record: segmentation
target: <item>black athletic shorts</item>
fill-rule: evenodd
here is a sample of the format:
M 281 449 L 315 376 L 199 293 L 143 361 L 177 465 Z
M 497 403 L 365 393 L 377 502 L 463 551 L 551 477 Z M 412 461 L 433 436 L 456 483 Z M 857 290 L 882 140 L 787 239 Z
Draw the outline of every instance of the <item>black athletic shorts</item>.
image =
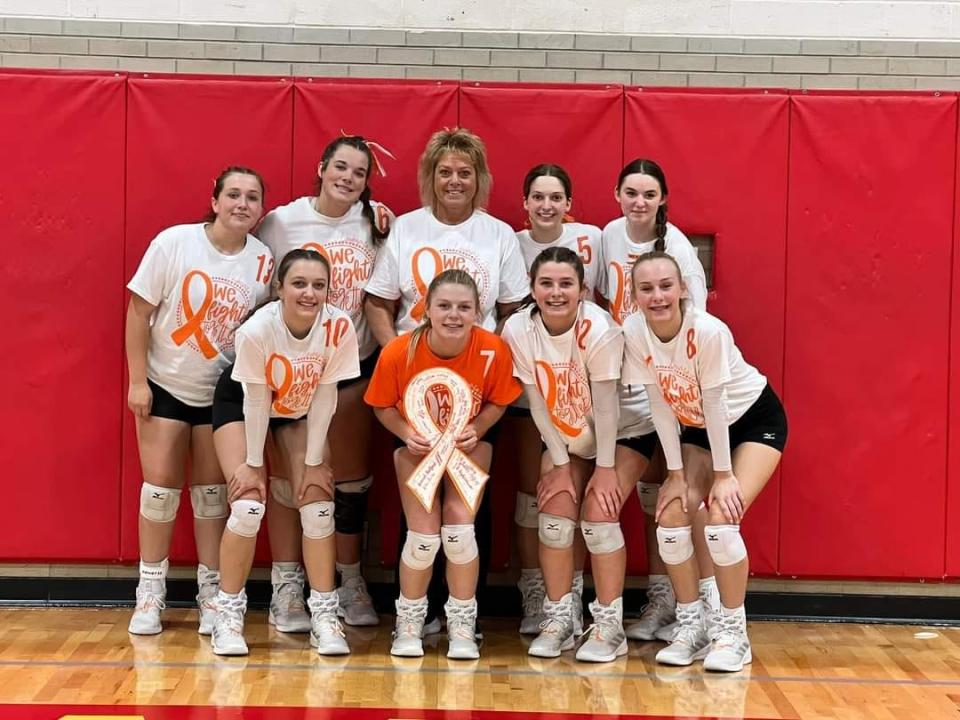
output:
M 788 431 L 787 420 L 781 401 L 768 383 L 757 399 L 741 417 L 728 428 L 731 451 L 745 442 L 753 442 L 766 445 L 782 452 L 786 444 Z M 690 444 L 709 450 L 710 446 L 706 430 L 702 428 L 684 427 L 681 434 L 681 443 Z
M 374 352 L 367 358 L 360 361 L 360 375 L 356 377 L 339 381 L 337 385 L 339 390 L 365 380 L 369 380 L 372 376 L 382 349 L 378 346 Z
M 214 394 L 214 403 L 212 407 L 212 423 L 214 431 L 231 422 L 244 422 L 243 406 L 244 398 L 242 384 L 232 379 L 233 364 L 231 364 L 223 372 L 216 386 Z M 270 429 L 274 430 L 285 425 L 305 419 L 305 417 L 295 419 L 285 418 L 271 418 L 269 422 Z
M 634 437 L 618 439 L 616 444 L 626 447 L 642 455 L 648 462 L 651 461 L 658 445 L 659 441 L 656 432 L 652 432 L 645 435 Z
M 212 406 L 195 407 L 182 402 L 156 383 L 148 379 L 148 385 L 152 393 L 151 416 L 170 419 L 186 423 L 192 426 L 212 424 Z

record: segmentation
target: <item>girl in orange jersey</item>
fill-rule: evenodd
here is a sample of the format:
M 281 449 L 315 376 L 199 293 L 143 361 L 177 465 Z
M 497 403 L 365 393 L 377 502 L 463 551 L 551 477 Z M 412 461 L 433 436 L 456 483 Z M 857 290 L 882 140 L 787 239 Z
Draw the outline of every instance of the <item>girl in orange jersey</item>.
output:
M 787 439 L 787 422 L 783 407 L 763 375 L 745 361 L 725 323 L 685 301 L 687 291 L 676 258 L 661 251 L 639 256 L 633 269 L 633 283 L 641 311 L 625 323 L 624 381 L 645 384 L 658 434 L 666 457 L 668 476 L 660 490 L 656 510 L 660 553 L 667 565 L 676 594 L 678 629 L 671 643 L 657 654 L 658 663 L 686 666 L 703 657 L 706 670 L 737 671 L 752 659 L 745 618 L 744 601 L 749 569 L 746 548 L 740 533 L 740 521 L 776 469 Z M 722 606 L 716 615 L 701 605 L 697 584 L 697 561 L 692 537 L 697 518 L 716 574 Z
M 361 538 L 366 516 L 367 496 L 372 483 L 370 438 L 374 420 L 371 410 L 363 401 L 363 394 L 377 359 L 379 347 L 368 326 L 362 310 L 363 294 L 379 250 L 387 236 L 393 216 L 384 205 L 371 200 L 370 175 L 376 167 L 383 173 L 368 141 L 358 136 L 341 136 L 328 143 L 318 164 L 316 196 L 302 197 L 267 214 L 256 234 L 272 250 L 278 265 L 293 248 L 315 248 L 329 260 L 332 272 L 327 302 L 348 313 L 357 331 L 361 365 L 361 376 L 341 384 L 338 395 L 337 411 L 330 429 L 333 466 L 336 472 L 336 506 L 337 570 L 341 580 L 339 591 L 343 620 L 350 625 L 377 625 L 378 619 L 360 571 Z M 303 603 L 303 570 L 299 562 L 300 537 L 296 504 L 281 468 L 274 467 L 269 490 L 276 501 L 268 506 L 268 527 L 273 557 L 272 580 L 273 588 L 269 618 L 279 631 L 304 632 L 311 628 Z
M 633 260 L 640 255 L 653 250 L 664 251 L 676 258 L 682 270 L 690 302 L 701 310 L 706 308 L 707 291 L 704 271 L 694 247 L 683 233 L 668 220 L 667 205 L 669 193 L 665 175 L 658 163 L 648 159 L 636 159 L 623 167 L 618 177 L 614 195 L 624 215 L 607 224 L 602 232 L 601 253 L 605 266 L 599 281 L 600 302 L 620 325 L 638 309 L 630 281 Z M 662 454 L 659 450 L 645 477 L 639 479 L 637 490 L 645 516 L 647 548 L 650 571 L 647 594 L 649 602 L 644 608 L 639 621 L 627 627 L 627 637 L 636 640 L 669 640 L 675 627 L 675 599 L 665 568 L 656 551 L 655 525 L 652 521 L 658 488 L 664 477 Z M 707 567 L 701 589 L 704 600 L 715 607 L 719 604 L 715 582 Z
M 482 438 L 520 393 L 520 385 L 514 380 L 510 352 L 504 342 L 493 333 L 476 326 L 480 305 L 478 288 L 470 275 L 462 270 L 446 270 L 432 280 L 426 294 L 425 319 L 417 329 L 392 340 L 384 348 L 365 396 L 382 424 L 404 443 L 394 454 L 401 498 L 408 529 L 399 567 L 400 596 L 396 603 L 397 617 L 391 653 L 400 656 L 423 656 L 422 634 L 428 608 L 427 593 L 435 557 L 442 543 L 447 560 L 447 582 L 451 593 L 445 607 L 449 639 L 448 658 L 473 659 L 480 657 L 475 635 L 477 614 L 476 591 L 479 567 L 474 522 L 478 498 L 470 505 L 464 499 L 465 490 L 446 472 L 429 511 L 406 483 L 443 437 L 430 440 L 424 436 L 425 423 L 445 432 L 458 411 L 453 390 L 443 385 L 428 387 L 423 397 L 413 397 L 413 403 L 420 403 L 418 416 L 407 416 L 419 408 L 408 408 L 403 398 L 408 385 L 432 369 L 447 368 L 467 382 L 469 407 L 463 418 L 464 424 L 456 439 L 454 453 L 466 456 L 466 461 L 484 472 L 489 470 L 493 447 Z
M 585 299 L 584 267 L 578 255 L 569 248 L 553 247 L 543 251 L 530 267 L 533 304 L 509 318 L 502 334 L 513 353 L 515 374 L 523 384 L 533 418 L 548 449 L 541 461 L 541 476 L 537 489 L 540 558 L 546 584 L 545 619 L 529 649 L 531 656 L 556 657 L 574 645 L 574 538 L 578 521 L 587 550 L 591 553 L 597 598 L 590 608 L 594 623 L 576 652 L 577 660 L 608 662 L 628 652 L 622 621 L 622 594 L 627 553 L 618 517 L 625 499 L 648 464 L 657 441 L 645 393 L 621 394 L 619 385 L 623 348 L 623 331 L 603 309 Z
M 350 652 L 337 616 L 339 604 L 335 590 L 334 485 L 326 448 L 327 431 L 337 406 L 337 382 L 359 376 L 358 343 L 348 314 L 327 303 L 330 263 L 317 251 L 297 249 L 286 254 L 277 271 L 279 300 L 266 305 L 238 330 L 236 365 L 226 370 L 217 385 L 213 414 L 214 436 L 221 465 L 228 479 L 231 512 L 220 548 L 222 582 L 212 641 L 213 652 L 223 655 L 246 655 L 243 627 L 246 599 L 243 587 L 253 561 L 257 534 L 266 506 L 264 446 L 268 430 L 273 428 L 277 453 L 290 470 L 292 495 L 299 510 L 303 552 L 310 586 L 311 642 L 323 656 Z
M 126 319 L 126 349 L 129 377 L 128 405 L 135 416 L 143 480 L 140 498 L 139 537 L 141 562 L 136 606 L 128 628 L 133 634 L 155 634 L 162 631 L 161 612 L 165 605 L 167 559 L 188 456 L 191 462 L 191 500 L 199 561 L 198 574 L 201 635 L 212 633 L 219 579 L 218 547 L 227 514 L 226 487 L 215 456 L 211 425 L 214 388 L 222 370 L 234 359 L 234 331 L 256 305 L 267 298 L 273 263 L 271 252 L 249 233 L 262 216 L 264 187 L 259 174 L 247 168 L 229 167 L 215 180 L 211 203 L 212 211 L 204 223 L 174 226 L 163 231 L 152 241 L 128 287 L 132 291 Z
M 529 229 L 520 230 L 517 235 L 525 266 L 529 270 L 539 254 L 548 248 L 565 247 L 578 254 L 583 264 L 586 298 L 593 301 L 599 273 L 604 269 L 600 251 L 600 229 L 595 226 L 569 221 L 568 213 L 572 203 L 572 181 L 564 168 L 554 164 L 540 164 L 529 170 L 523 182 L 523 205 L 528 214 Z M 516 438 L 518 486 L 514 518 L 517 529 L 517 544 L 521 570 L 518 586 L 521 592 L 523 616 L 520 627 L 520 634 L 538 634 L 543 621 L 544 583 L 538 559 L 536 486 L 538 482 L 541 456 L 539 431 L 531 418 L 525 396 L 508 409 L 504 422 L 509 437 Z M 576 558 L 573 585 L 573 603 L 575 614 L 575 632 L 582 631 L 582 605 L 584 546 L 581 538 L 576 537 L 574 543 Z

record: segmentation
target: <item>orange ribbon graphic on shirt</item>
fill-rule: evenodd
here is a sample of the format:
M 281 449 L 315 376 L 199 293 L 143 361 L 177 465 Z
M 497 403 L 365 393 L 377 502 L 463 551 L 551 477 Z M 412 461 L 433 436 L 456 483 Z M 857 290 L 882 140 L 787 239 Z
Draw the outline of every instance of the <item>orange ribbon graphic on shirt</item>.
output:
M 536 367 L 543 371 L 547 384 L 546 390 L 542 385 L 539 372 L 536 376 L 537 386 L 544 398 L 550 414 L 551 420 L 557 429 L 570 437 L 577 437 L 582 433 L 582 428 L 576 428 L 563 421 L 556 412 L 556 408 L 558 392 L 558 382 L 552 367 L 547 362 L 537 360 Z
M 190 336 L 194 336 L 201 352 L 207 360 L 215 358 L 219 353 L 207 337 L 203 330 L 203 323 L 214 300 L 214 287 L 211 278 L 201 271 L 194 270 L 185 275 L 182 286 L 181 302 L 186 322 L 171 333 L 171 338 L 177 346 L 182 346 Z M 200 277 L 204 285 L 204 296 L 199 308 L 195 313 L 192 307 L 189 293 L 191 280 L 195 276 Z
M 611 262 L 610 267 L 616 276 L 617 282 L 617 287 L 611 300 L 612 315 L 616 322 L 621 325 L 625 319 L 623 315 L 623 311 L 625 304 L 627 288 L 626 289 L 627 277 L 623 267 L 618 262 Z
M 295 411 L 287 406 L 282 402 L 291 389 L 294 379 L 294 373 L 292 364 L 289 359 L 282 355 L 275 353 L 270 355 L 266 363 L 265 372 L 268 387 L 275 393 L 273 408 L 278 414 L 293 415 Z M 280 383 L 276 382 L 273 375 L 274 362 L 279 363 L 283 370 L 283 378 Z
M 441 254 L 433 248 L 428 247 L 424 247 L 419 249 L 413 254 L 411 262 L 413 279 L 419 296 L 418 300 L 411 309 L 410 314 L 417 322 L 420 322 L 425 312 L 426 295 L 428 290 L 429 280 L 425 280 L 419 271 L 419 260 L 422 255 L 426 253 L 433 259 L 435 270 L 434 274 L 430 276 L 430 280 L 443 271 L 443 260 Z
M 303 244 L 302 249 L 318 252 L 326 260 L 332 269 L 333 264 L 332 261 L 326 249 L 318 243 L 312 242 Z
M 456 446 L 457 439 L 469 423 L 473 406 L 473 396 L 469 385 L 461 376 L 447 368 L 437 367 L 422 371 L 412 378 L 405 389 L 403 400 L 405 417 L 416 432 L 428 441 L 432 448 L 405 483 L 428 513 L 432 510 L 438 488 L 445 471 L 464 503 L 476 514 L 484 487 L 489 475 Z M 443 430 L 438 426 L 427 406 L 427 391 L 437 386 L 445 388 L 449 393 L 451 401 L 449 420 Z

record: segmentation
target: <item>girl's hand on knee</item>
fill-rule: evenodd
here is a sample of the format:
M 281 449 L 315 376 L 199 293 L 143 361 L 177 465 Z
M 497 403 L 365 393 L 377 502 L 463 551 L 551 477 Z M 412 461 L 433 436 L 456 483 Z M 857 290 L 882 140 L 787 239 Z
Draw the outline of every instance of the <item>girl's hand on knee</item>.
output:
M 266 466 L 252 467 L 244 463 L 237 468 L 227 483 L 228 499 L 231 503 L 252 491 L 258 492 L 258 502 L 265 502 L 266 496 Z
M 335 490 L 334 473 L 332 468 L 326 462 L 315 466 L 305 465 L 303 477 L 298 495 L 298 500 L 302 500 L 306 497 L 309 487 L 316 487 L 324 493 L 330 498 L 334 497 Z
M 743 518 L 745 503 L 739 482 L 732 472 L 725 473 L 715 473 L 715 478 L 709 496 L 709 503 L 712 507 L 716 503 L 726 521 L 730 524 L 739 524 Z
M 688 487 L 684 471 L 682 469 L 668 471 L 667 477 L 661 486 L 658 493 L 657 504 L 655 512 L 655 522 L 659 523 L 660 517 L 662 513 L 671 502 L 678 499 L 681 501 L 681 507 L 684 513 L 688 513 L 688 504 L 687 499 Z
M 594 493 L 603 512 L 609 519 L 614 520 L 618 518 L 623 498 L 616 472 L 614 468 L 596 467 L 592 476 L 586 487 L 585 496 Z
M 552 499 L 563 493 L 568 493 L 576 505 L 578 501 L 576 489 L 572 476 L 571 465 L 569 462 L 562 465 L 554 466 L 548 471 L 542 475 L 537 487 L 537 500 L 538 508 L 542 509 Z

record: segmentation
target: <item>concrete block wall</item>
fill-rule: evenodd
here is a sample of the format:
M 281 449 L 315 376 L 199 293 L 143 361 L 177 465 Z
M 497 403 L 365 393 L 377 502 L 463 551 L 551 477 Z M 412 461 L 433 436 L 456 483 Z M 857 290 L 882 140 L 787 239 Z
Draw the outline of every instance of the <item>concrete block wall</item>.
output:
M 239 25 L 32 18 L 0 16 L 0 66 L 7 68 L 51 68 L 152 72 L 334 77 L 427 78 L 470 81 L 587 82 L 657 86 L 960 90 L 960 41 L 886 40 L 849 40 L 810 38 L 722 37 L 568 33 L 394 30 L 270 25 Z

